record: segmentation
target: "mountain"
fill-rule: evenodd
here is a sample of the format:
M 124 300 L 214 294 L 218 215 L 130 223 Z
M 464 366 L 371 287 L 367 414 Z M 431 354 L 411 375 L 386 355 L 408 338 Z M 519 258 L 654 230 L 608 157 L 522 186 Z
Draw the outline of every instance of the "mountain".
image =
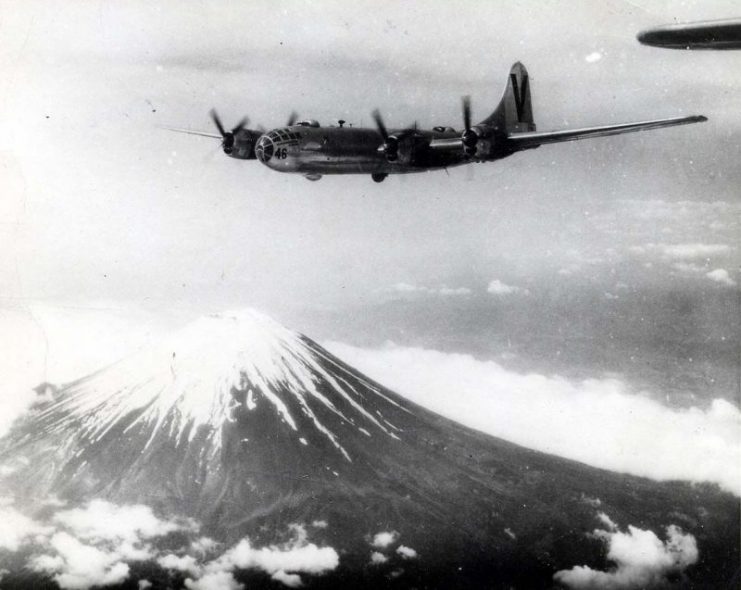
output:
M 714 486 L 654 481 L 611 473 L 543 454 L 467 429 L 410 402 L 358 373 L 308 338 L 283 327 L 258 312 L 250 311 L 204 317 L 165 341 L 69 385 L 21 420 L 3 443 L 0 463 L 9 466 L 1 482 L 19 512 L 64 527 L 92 507 L 145 507 L 161 517 L 192 523 L 201 537 L 232 551 L 195 566 L 196 554 L 183 548 L 186 526 L 180 524 L 181 538 L 150 536 L 138 549 L 147 553 L 128 559 L 126 581 L 109 566 L 104 585 L 129 584 L 138 576 L 162 588 L 183 583 L 190 588 L 236 588 L 241 579 L 251 587 L 272 586 L 348 587 L 529 588 L 552 587 L 555 573 L 584 564 L 595 571 L 621 569 L 620 560 L 606 554 L 610 537 L 631 524 L 641 532 L 682 531 L 657 542 L 675 557 L 691 555 L 677 541 L 692 539 L 700 554 L 681 566 L 671 564 L 648 583 L 715 588 L 728 584 L 738 564 L 738 500 Z M 7 587 L 25 587 L 30 571 L 50 574 L 59 586 L 83 588 L 85 578 L 71 570 L 72 559 L 61 548 L 69 528 L 44 540 L 58 552 L 45 562 L 29 540 L 25 572 L 7 571 Z M 267 556 L 278 547 L 336 559 L 322 568 L 268 565 Z M 265 557 L 239 561 L 235 556 L 245 539 Z M 50 517 L 49 497 L 66 510 Z M 108 538 L 102 533 L 81 533 L 81 540 Z M 231 579 L 218 578 L 229 559 Z M 172 568 L 162 555 L 168 542 Z M 159 566 L 146 564 L 159 554 Z

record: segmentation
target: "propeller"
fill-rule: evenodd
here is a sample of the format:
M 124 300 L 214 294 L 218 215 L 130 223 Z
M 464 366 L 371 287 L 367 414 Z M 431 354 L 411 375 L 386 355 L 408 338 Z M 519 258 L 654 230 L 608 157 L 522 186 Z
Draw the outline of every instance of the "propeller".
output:
M 462 101 L 463 118 L 464 126 L 464 131 L 461 137 L 465 152 L 467 156 L 472 156 L 476 153 L 476 148 L 479 138 L 477 132 L 471 128 L 471 101 L 470 96 L 463 96 Z
M 246 116 L 230 131 L 227 132 L 214 108 L 210 110 L 210 115 L 222 138 L 222 149 L 227 154 L 231 154 L 233 150 L 236 135 L 248 124 L 249 120 Z
M 373 119 L 384 141 L 384 143 L 378 149 L 385 154 L 386 157 L 389 162 L 393 162 L 397 160 L 398 156 L 399 140 L 396 136 L 390 136 L 385 125 L 378 109 L 377 109 L 372 112 Z
M 471 126 L 471 99 L 469 95 L 462 97 L 462 102 L 464 125 L 464 129 L 469 130 Z
M 290 114 L 286 124 L 287 127 L 293 126 L 298 118 L 298 113 L 297 115 L 296 111 L 292 111 Z

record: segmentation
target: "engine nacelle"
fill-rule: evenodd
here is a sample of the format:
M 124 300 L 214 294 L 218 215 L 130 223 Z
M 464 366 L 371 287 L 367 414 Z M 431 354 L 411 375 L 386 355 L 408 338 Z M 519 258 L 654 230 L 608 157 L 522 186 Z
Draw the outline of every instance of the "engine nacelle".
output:
M 493 155 L 495 144 L 495 135 L 492 129 L 487 126 L 476 126 L 464 131 L 462 137 L 463 149 L 466 156 L 473 159 L 482 160 L 489 158 Z
M 235 134 L 230 133 L 226 134 L 222 143 L 222 149 L 227 155 L 233 158 L 247 160 L 256 159 L 255 150 L 255 146 L 261 134 L 260 132 L 247 129 L 241 129 Z
M 429 143 L 426 137 L 414 131 L 403 131 L 399 133 L 388 137 L 382 149 L 386 157 L 387 161 L 398 163 L 404 165 L 413 165 L 416 161 L 419 154 L 426 149 Z

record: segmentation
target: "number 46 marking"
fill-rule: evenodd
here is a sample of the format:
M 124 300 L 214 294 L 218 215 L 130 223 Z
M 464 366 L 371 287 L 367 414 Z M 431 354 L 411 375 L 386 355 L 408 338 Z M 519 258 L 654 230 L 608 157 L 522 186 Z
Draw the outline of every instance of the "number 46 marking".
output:
M 276 153 L 276 157 L 279 159 L 286 159 L 288 154 L 286 149 L 288 148 L 285 147 L 277 149 Z

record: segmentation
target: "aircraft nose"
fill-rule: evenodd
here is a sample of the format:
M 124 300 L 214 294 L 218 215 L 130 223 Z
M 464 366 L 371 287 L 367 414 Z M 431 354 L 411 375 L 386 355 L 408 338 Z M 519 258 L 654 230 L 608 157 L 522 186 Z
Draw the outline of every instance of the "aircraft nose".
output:
M 272 159 L 274 152 L 274 145 L 271 139 L 266 135 L 262 135 L 259 139 L 256 145 L 255 152 L 257 157 L 263 164 L 267 164 Z

